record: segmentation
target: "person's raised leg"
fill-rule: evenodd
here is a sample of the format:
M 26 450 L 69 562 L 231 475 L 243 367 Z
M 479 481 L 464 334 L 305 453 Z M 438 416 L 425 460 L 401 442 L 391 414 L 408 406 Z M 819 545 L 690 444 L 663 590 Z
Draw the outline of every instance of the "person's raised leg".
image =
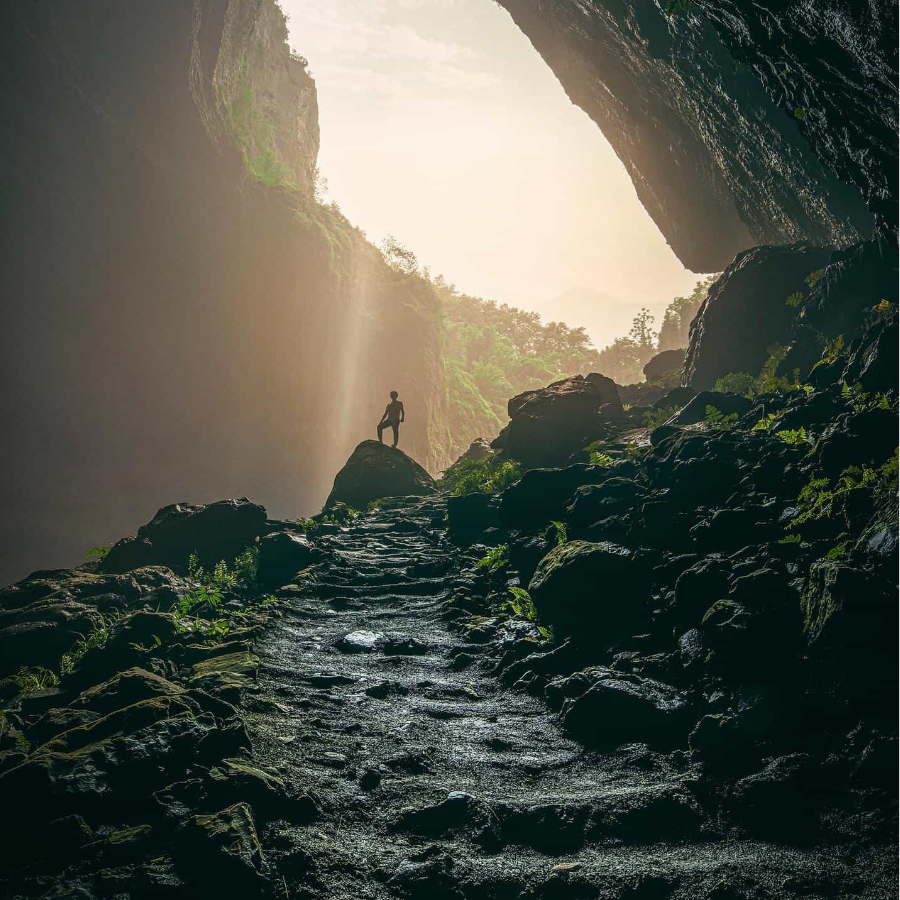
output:
M 383 442 L 383 431 L 385 426 L 384 423 L 378 423 L 377 430 L 379 442 Z

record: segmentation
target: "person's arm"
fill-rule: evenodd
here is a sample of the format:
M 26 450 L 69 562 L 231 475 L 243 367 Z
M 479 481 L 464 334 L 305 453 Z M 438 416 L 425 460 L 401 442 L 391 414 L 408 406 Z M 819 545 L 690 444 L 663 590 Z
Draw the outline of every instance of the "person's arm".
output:
M 388 413 L 388 408 L 387 405 L 379 422 L 380 425 L 383 421 L 384 422 L 387 417 Z
M 400 408 L 400 421 L 401 423 L 405 421 L 405 409 L 403 404 L 401 401 Z

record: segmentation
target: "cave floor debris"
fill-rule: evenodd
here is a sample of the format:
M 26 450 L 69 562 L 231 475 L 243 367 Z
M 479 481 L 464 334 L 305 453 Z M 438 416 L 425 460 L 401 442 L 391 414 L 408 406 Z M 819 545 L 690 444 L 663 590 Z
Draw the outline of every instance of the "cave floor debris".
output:
M 280 880 L 287 896 L 349 898 L 423 897 L 496 898 L 752 898 L 891 895 L 872 891 L 873 870 L 885 865 L 880 854 L 853 857 L 851 848 L 781 846 L 730 836 L 705 815 L 686 754 L 658 755 L 637 744 L 606 755 L 587 751 L 564 735 L 541 701 L 506 687 L 481 664 L 462 669 L 452 661 L 463 642 L 440 615 L 458 577 L 454 549 L 445 539 L 443 498 L 395 498 L 320 542 L 332 552 L 304 583 L 282 589 L 287 609 L 259 641 L 260 675 L 257 687 L 245 695 L 244 704 L 257 760 L 317 797 L 321 814 L 310 824 L 279 823 L 263 842 L 281 847 L 291 863 Z

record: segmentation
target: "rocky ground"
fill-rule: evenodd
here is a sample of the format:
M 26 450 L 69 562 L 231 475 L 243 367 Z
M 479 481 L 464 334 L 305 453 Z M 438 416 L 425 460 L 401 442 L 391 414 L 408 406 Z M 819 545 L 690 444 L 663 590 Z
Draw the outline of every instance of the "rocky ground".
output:
M 166 506 L 141 528 L 75 569 L 40 571 L 0 592 L 0 820 L 2 897 L 141 898 L 197 896 L 483 898 L 490 900 L 681 898 L 891 897 L 896 895 L 897 749 L 897 414 L 895 317 L 879 321 L 845 353 L 827 350 L 802 384 L 764 371 L 745 394 L 676 387 L 642 408 L 625 408 L 615 383 L 599 374 L 573 377 L 510 400 L 510 423 L 491 443 L 477 442 L 438 484 L 406 454 L 371 440 L 361 443 L 340 473 L 323 512 L 309 520 L 275 521 L 248 499 Z

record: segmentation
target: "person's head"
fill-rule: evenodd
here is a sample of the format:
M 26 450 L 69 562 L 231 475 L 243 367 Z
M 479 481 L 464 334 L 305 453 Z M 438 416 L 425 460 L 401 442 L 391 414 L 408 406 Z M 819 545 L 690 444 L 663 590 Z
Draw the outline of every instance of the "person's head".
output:
M 398 392 L 396 391 L 391 391 L 390 393 L 390 397 L 392 401 L 396 401 L 398 397 Z

